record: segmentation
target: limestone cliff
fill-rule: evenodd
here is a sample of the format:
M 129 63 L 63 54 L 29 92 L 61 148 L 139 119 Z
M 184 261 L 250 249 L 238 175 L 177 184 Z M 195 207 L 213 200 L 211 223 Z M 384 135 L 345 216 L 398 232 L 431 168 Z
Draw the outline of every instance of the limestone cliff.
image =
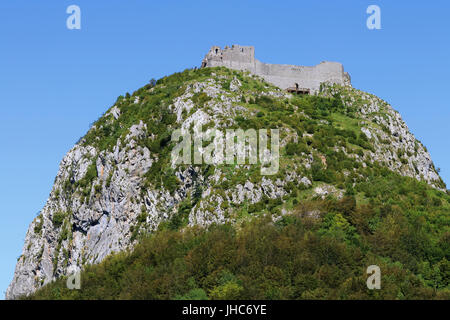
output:
M 131 249 L 141 234 L 155 230 L 162 223 L 166 223 L 182 212 L 182 223 L 204 225 L 228 221 L 239 222 L 270 200 L 282 202 L 294 184 L 310 196 L 342 196 L 346 187 L 359 179 L 365 179 L 358 169 L 378 164 L 402 175 L 421 180 L 438 189 L 445 187 L 434 167 L 429 154 L 410 132 L 398 113 L 385 102 L 372 95 L 348 87 L 336 85 L 322 87 L 318 97 L 297 97 L 267 83 L 257 77 L 224 68 L 207 68 L 196 70 L 190 70 L 159 80 L 155 86 L 148 85 L 118 100 L 62 160 L 52 190 L 45 206 L 29 226 L 21 256 L 17 264 L 13 280 L 7 291 L 6 298 L 12 299 L 29 294 L 57 278 L 81 269 L 86 264 L 98 263 L 111 253 Z M 281 129 L 281 148 L 302 146 L 294 151 L 283 152 L 280 161 L 280 170 L 275 176 L 261 176 L 258 169 L 248 165 L 227 166 L 189 165 L 176 166 L 170 158 L 170 133 L 176 128 L 191 128 L 194 121 L 203 124 L 204 128 L 251 128 L 255 126 Z M 332 159 L 323 152 L 321 133 L 339 127 L 348 137 L 335 140 L 329 149 L 351 164 L 341 171 L 332 181 L 341 179 L 345 184 L 317 181 L 311 169 L 317 159 L 322 159 L 322 164 L 330 168 Z M 341 102 L 333 112 L 325 110 L 323 119 L 310 115 L 318 110 L 307 109 L 315 100 Z M 287 209 L 273 211 L 274 219 L 284 214 Z M 304 125 L 305 130 L 295 129 L 296 122 Z M 194 205 L 185 210 L 187 200 Z

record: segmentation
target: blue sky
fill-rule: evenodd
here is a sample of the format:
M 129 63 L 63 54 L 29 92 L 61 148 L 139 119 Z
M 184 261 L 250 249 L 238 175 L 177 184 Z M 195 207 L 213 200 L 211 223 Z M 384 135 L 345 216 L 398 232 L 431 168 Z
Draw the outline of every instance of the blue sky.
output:
M 255 45 L 256 58 L 264 62 L 303 65 L 314 65 L 324 60 L 341 62 L 352 77 L 353 86 L 381 97 L 390 103 L 400 112 L 410 129 L 427 147 L 445 182 L 450 183 L 449 100 L 450 44 L 449 1 L 340 1 L 332 0 L 310 1 L 160 1 L 116 0 L 28 1 L 17 0 L 0 2 L 0 218 L 0 291 L 4 292 L 12 278 L 16 261 L 20 255 L 28 225 L 44 205 L 63 156 L 88 129 L 89 125 L 114 103 L 116 97 L 145 85 L 149 80 L 199 65 L 211 45 Z M 66 25 L 66 8 L 73 3 L 81 8 L 81 30 L 67 30 Z M 368 30 L 366 26 L 366 8 L 372 4 L 380 6 L 382 30 Z

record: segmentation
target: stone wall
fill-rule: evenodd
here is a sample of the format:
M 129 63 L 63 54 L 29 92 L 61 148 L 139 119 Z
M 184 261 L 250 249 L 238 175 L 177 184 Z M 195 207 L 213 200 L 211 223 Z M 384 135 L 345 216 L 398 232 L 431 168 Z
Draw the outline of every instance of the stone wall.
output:
M 255 59 L 255 51 L 253 46 L 245 46 L 233 45 L 231 48 L 227 46 L 223 49 L 217 46 L 212 47 L 203 60 L 202 67 L 209 67 L 224 66 L 232 69 L 241 70 L 245 70 L 262 77 L 267 81 L 283 89 L 290 87 L 295 87 L 297 83 L 300 88 L 305 88 L 310 89 L 311 93 L 316 93 L 320 89 L 320 84 L 324 82 L 345 85 L 351 85 L 350 76 L 345 72 L 342 64 L 335 62 L 322 62 L 315 66 L 306 66 L 267 64 Z

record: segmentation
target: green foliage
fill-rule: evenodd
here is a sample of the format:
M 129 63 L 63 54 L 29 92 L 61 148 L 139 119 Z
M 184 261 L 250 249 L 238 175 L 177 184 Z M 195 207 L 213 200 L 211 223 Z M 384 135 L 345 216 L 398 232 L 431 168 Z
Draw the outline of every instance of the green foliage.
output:
M 64 220 L 67 215 L 66 213 L 60 211 L 56 211 L 58 212 L 53 213 L 52 220 L 53 225 L 55 228 L 59 228 L 62 224 Z
M 147 183 L 152 185 L 157 188 L 161 188 L 163 185 L 172 195 L 178 187 L 178 179 L 175 174 L 175 171 L 170 167 L 164 170 L 163 169 L 168 161 L 168 155 L 166 152 L 165 155 L 161 157 L 158 161 L 153 164 L 150 169 L 145 175 Z
M 198 106 L 203 106 L 207 101 L 211 100 L 211 96 L 210 98 L 205 92 L 201 92 L 199 93 L 195 93 L 192 98 L 192 100 L 195 106 L 200 107 Z
M 86 198 L 90 196 L 93 182 L 98 176 L 98 174 L 95 160 L 94 159 L 88 167 L 86 173 L 83 178 L 78 181 L 73 185 L 74 189 L 81 189 L 81 194 Z M 101 190 L 101 186 L 96 187 L 94 189 L 96 193 L 100 191 Z M 67 187 L 71 189 L 73 187 L 69 184 Z
M 178 230 L 187 225 L 188 221 L 189 214 L 193 206 L 196 203 L 197 199 L 194 199 L 192 202 L 189 197 L 179 204 L 178 211 L 174 216 L 172 216 L 170 220 L 166 222 L 164 222 L 160 225 L 160 229 Z
M 164 174 L 163 179 L 163 183 L 164 185 L 168 190 L 172 195 L 174 193 L 178 185 L 178 180 L 173 169 L 169 168 Z
M 64 278 L 39 289 L 30 299 L 314 299 L 450 299 L 449 281 L 450 223 L 449 197 L 411 179 L 388 174 L 376 184 L 376 176 L 364 188 L 369 192 L 369 185 L 380 191 L 380 204 L 359 203 L 352 195 L 339 200 L 333 199 L 299 203 L 291 215 L 286 215 L 274 225 L 269 217 L 261 217 L 242 224 L 239 228 L 229 225 L 213 225 L 208 229 L 186 228 L 180 233 L 176 222 L 173 228 L 164 228 L 142 239 L 132 252 L 120 253 L 111 256 L 98 265 L 87 266 L 82 275 L 82 290 L 67 290 Z M 367 289 L 365 269 L 373 263 L 381 267 L 383 290 L 375 292 Z M 442 199 L 442 207 L 428 207 L 427 211 L 422 211 L 409 201 L 424 191 Z M 192 202 L 187 200 L 179 206 L 178 217 L 186 216 L 192 207 Z M 390 188 L 395 181 L 411 198 L 405 198 L 401 193 L 387 192 L 382 187 Z M 322 212 L 319 217 L 311 218 L 307 214 L 314 211 Z M 267 199 L 263 208 L 279 204 Z
M 181 296 L 176 296 L 175 299 L 178 300 L 208 300 L 208 297 L 206 293 L 203 289 L 199 288 L 195 288 L 197 289 L 192 289 L 187 293 Z
M 234 300 L 239 299 L 241 295 L 243 290 L 242 286 L 235 282 L 229 281 L 231 282 L 226 282 L 226 283 L 212 289 L 209 294 L 211 299 L 214 300 Z
M 80 186 L 85 186 L 91 183 L 98 175 L 97 169 L 95 161 L 93 161 L 89 166 L 86 173 L 84 177 L 80 182 Z
M 323 235 L 329 236 L 332 238 L 339 239 L 345 241 L 350 244 L 356 242 L 358 237 L 357 236 L 355 227 L 350 224 L 340 213 L 328 213 L 324 218 L 323 224 L 319 230 L 319 233 Z
M 39 220 L 36 220 L 34 228 L 34 233 L 40 235 L 41 233 L 44 221 L 43 215 L 41 214 L 36 218 Z

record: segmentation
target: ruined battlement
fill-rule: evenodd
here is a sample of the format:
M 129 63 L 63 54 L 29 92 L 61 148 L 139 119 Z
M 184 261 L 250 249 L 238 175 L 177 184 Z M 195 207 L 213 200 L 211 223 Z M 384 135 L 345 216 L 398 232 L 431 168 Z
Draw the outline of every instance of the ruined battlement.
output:
M 268 82 L 286 90 L 294 88 L 300 89 L 304 92 L 309 92 L 313 94 L 319 91 L 321 83 L 328 83 L 351 86 L 351 80 L 349 75 L 344 69 L 342 63 L 324 61 L 315 66 L 301 66 L 291 65 L 269 64 L 261 62 L 255 58 L 255 50 L 253 46 L 244 46 L 234 45 L 230 47 L 227 46 L 223 49 L 217 46 L 213 46 L 203 59 L 201 67 L 213 67 L 222 66 L 237 70 L 244 70 L 256 75 L 260 76 Z

